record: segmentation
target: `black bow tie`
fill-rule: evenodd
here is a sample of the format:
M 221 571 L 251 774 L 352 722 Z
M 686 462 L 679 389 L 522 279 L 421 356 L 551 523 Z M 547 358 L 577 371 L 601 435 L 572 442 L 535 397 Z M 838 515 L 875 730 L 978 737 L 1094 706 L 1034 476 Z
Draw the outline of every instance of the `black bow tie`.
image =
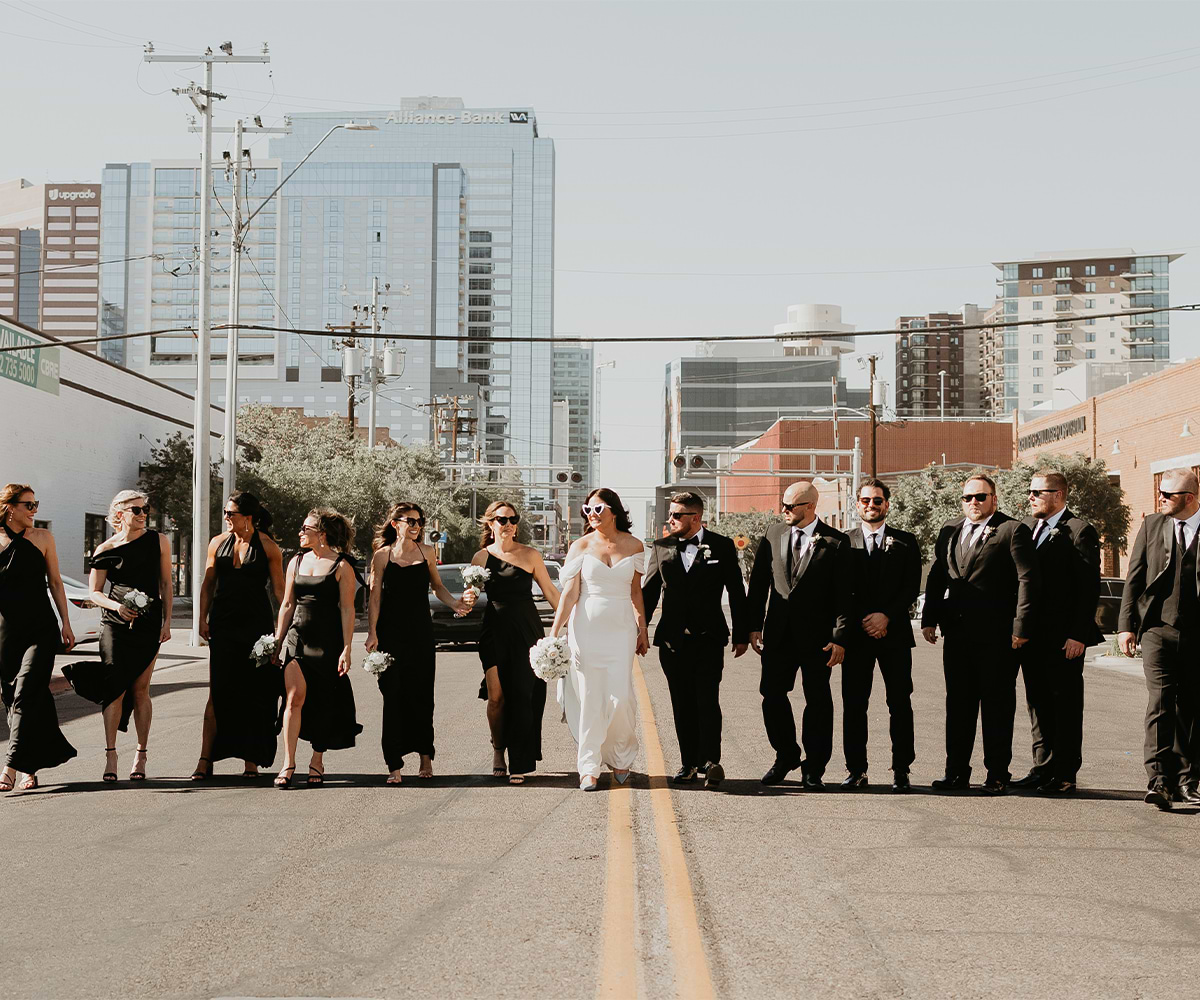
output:
M 698 542 L 694 539 L 680 540 L 676 543 L 678 549 L 681 553 L 691 546 L 698 546 Z

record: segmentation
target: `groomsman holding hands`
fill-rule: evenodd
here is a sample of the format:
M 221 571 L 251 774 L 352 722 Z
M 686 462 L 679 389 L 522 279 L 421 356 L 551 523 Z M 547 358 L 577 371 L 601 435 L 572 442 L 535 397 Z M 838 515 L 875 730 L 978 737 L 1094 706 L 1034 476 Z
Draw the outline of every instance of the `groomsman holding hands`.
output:
M 1119 644 L 1127 656 L 1134 656 L 1140 639 L 1148 696 L 1145 724 L 1145 765 L 1149 780 L 1145 801 L 1163 810 L 1171 809 L 1174 796 L 1191 804 L 1200 804 L 1196 781 L 1200 764 L 1196 716 L 1200 703 L 1200 584 L 1197 554 L 1200 514 L 1197 477 L 1191 469 L 1174 469 L 1163 473 L 1159 488 L 1159 513 L 1146 515 L 1131 551 L 1119 618 Z
M 802 766 L 804 788 L 814 790 L 824 789 L 822 776 L 832 754 L 833 706 L 830 684 L 831 669 L 841 663 L 851 630 L 853 590 L 849 537 L 816 518 L 817 489 L 811 481 L 803 480 L 789 485 L 782 498 L 783 523 L 770 526 L 758 545 L 749 583 L 750 644 L 762 659 L 760 689 L 764 722 L 776 761 L 761 779 L 764 785 L 780 785 L 789 771 Z M 800 670 L 805 701 L 802 723 L 803 764 L 789 696 Z
M 922 559 L 919 543 L 911 533 L 885 525 L 891 499 L 888 485 L 877 479 L 867 479 L 861 482 L 857 503 L 861 526 L 850 533 L 855 592 L 853 622 L 842 670 L 843 740 L 848 777 L 841 784 L 846 789 L 867 786 L 867 714 L 876 662 L 883 680 L 889 712 L 892 750 L 893 792 L 906 792 L 910 789 L 909 770 L 915 757 L 912 694 L 912 648 L 916 645 L 908 613 L 920 590 Z
M 922 621 L 923 637 L 935 644 L 939 625 L 945 640 L 943 659 L 946 690 L 946 774 L 931 784 L 935 790 L 968 790 L 977 719 L 982 710 L 984 757 L 987 774 L 984 792 L 1003 795 L 1009 785 L 1018 660 L 1015 653 L 1033 636 L 1039 581 L 1031 533 L 1026 525 L 998 511 L 995 482 L 989 477 L 979 473 L 963 483 L 962 517 L 948 522 L 940 531 L 928 579 Z
M 1100 542 L 1096 528 L 1067 509 L 1068 482 L 1060 472 L 1042 469 L 1031 478 L 1029 493 L 1031 515 L 1023 521 L 1032 534 L 1043 595 L 1035 616 L 1031 640 L 1019 653 L 1032 732 L 1033 767 L 1025 777 L 1013 782 L 1014 787 L 1033 787 L 1046 794 L 1070 794 L 1076 790 L 1076 776 L 1081 763 L 1084 699 L 1084 657 L 1087 647 L 1104 641 L 1094 618 L 1100 591 Z

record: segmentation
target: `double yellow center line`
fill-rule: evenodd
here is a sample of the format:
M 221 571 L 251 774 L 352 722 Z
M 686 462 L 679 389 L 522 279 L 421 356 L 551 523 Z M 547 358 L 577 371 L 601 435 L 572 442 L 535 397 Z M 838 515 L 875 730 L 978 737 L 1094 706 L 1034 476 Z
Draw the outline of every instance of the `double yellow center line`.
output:
M 665 763 L 647 685 L 638 661 L 634 660 L 633 677 L 639 708 L 659 859 L 663 883 L 665 907 L 677 995 L 688 1000 L 708 1000 L 715 995 L 704 950 L 689 874 L 666 774 Z M 597 998 L 633 998 L 638 995 L 632 804 L 633 788 L 615 785 L 609 795 L 609 819 L 607 837 L 606 893 L 602 931 L 602 953 Z

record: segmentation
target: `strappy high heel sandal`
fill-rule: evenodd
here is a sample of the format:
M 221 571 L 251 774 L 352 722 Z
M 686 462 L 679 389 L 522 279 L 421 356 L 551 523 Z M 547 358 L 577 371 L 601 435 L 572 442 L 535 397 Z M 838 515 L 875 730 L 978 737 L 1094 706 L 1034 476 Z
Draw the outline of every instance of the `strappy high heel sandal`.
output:
M 138 769 L 136 763 L 138 754 L 144 758 L 147 754 L 148 747 L 137 747 L 135 753 L 135 768 L 129 773 L 129 781 L 144 781 L 146 778 L 146 771 Z
M 20 783 L 19 788 L 20 791 L 28 791 L 35 790 L 39 787 L 37 775 L 35 774 L 29 774 L 24 781 Z
M 198 760 L 206 763 L 208 767 L 202 768 L 198 767 L 190 776 L 192 781 L 202 781 L 213 777 L 213 763 L 209 758 L 201 756 Z
M 118 774 L 114 771 L 105 771 L 102 775 L 102 781 L 108 783 L 115 783 L 118 779 Z M 112 747 L 110 748 L 105 748 L 106 754 L 110 753 L 117 754 L 117 748 Z
M 311 787 L 323 785 L 325 770 L 318 770 L 310 763 L 307 778 L 307 784 Z
M 283 769 L 276 777 L 273 783 L 275 788 L 282 789 L 288 789 L 294 776 L 295 766 L 290 766 Z
M 16 776 L 15 774 L 11 777 L 0 773 L 0 793 L 4 793 L 11 792 L 14 788 Z

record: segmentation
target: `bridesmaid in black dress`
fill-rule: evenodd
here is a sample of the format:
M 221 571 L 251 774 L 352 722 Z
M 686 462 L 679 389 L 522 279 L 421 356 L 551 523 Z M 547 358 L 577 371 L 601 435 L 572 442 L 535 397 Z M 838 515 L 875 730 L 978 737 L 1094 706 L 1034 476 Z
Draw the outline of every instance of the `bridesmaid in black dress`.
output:
M 301 551 L 290 562 L 276 632 L 284 668 L 286 699 L 283 722 L 285 737 L 285 765 L 274 782 L 278 788 L 288 788 L 294 774 L 297 738 L 310 742 L 313 750 L 307 781 L 311 787 L 324 783 L 323 755 L 326 751 L 352 747 L 363 727 L 357 723 L 350 677 L 357 572 L 344 556 L 351 539 L 351 523 L 334 509 L 322 508 L 309 511 L 300 530 Z
M 367 651 L 380 650 L 393 656 L 393 664 L 377 678 L 384 701 L 382 743 L 384 758 L 390 774 L 385 783 L 399 786 L 404 754 L 420 754 L 419 778 L 433 778 L 435 650 L 428 594 L 431 585 L 440 602 L 462 615 L 470 609 L 462 602 L 455 599 L 442 582 L 436 564 L 436 549 L 421 546 L 425 521 L 422 509 L 414 503 L 400 502 L 393 507 L 386 522 L 376 530 L 375 550 L 371 566 Z
M 270 767 L 276 758 L 282 678 L 276 666 L 256 667 L 252 650 L 258 638 L 273 631 L 274 617 L 269 591 L 281 605 L 284 591 L 282 553 L 270 534 L 271 514 L 251 492 L 238 491 L 225 502 L 223 517 L 227 530 L 210 541 L 204 582 L 200 594 L 200 636 L 210 643 L 210 694 L 204 714 L 200 759 L 191 779 L 199 781 L 212 777 L 214 762 L 233 757 L 244 761 L 243 777 L 257 777 L 259 766 Z
M 478 697 L 487 699 L 487 716 L 494 750 L 493 777 L 506 775 L 505 750 L 510 784 L 524 784 L 525 775 L 534 771 L 541 756 L 541 726 L 546 696 L 546 684 L 533 673 L 529 661 L 529 650 L 545 633 L 531 592 L 535 579 L 549 603 L 557 609 L 559 593 L 550 578 L 540 554 L 534 548 L 516 541 L 520 516 L 513 504 L 501 500 L 491 503 L 482 517 L 481 549 L 474 556 L 471 564 L 485 567 L 492 573 L 485 587 L 488 599 L 484 612 L 479 650 L 485 677 Z M 468 593 L 464 600 L 473 604 L 473 596 Z
M 145 780 L 147 743 L 152 716 L 149 686 L 160 645 L 169 639 L 173 588 L 170 544 L 167 536 L 145 527 L 150 509 L 147 497 L 142 492 L 126 489 L 111 501 L 108 519 L 116 533 L 93 551 L 90 576 L 91 600 L 104 610 L 100 646 L 101 662 L 84 661 L 64 666 L 63 671 L 79 695 L 102 705 L 107 758 L 103 781 L 116 782 L 116 733 L 127 731 L 131 714 L 138 739 L 134 764 L 129 776 L 132 781 Z M 149 597 L 149 605 L 138 614 L 121 603 L 124 596 L 135 589 Z
M 76 641 L 69 623 L 65 592 L 59 572 L 54 539 L 48 530 L 33 526 L 38 502 L 30 485 L 10 483 L 0 490 L 0 695 L 8 715 L 9 745 L 0 782 L 0 792 L 13 791 L 18 772 L 27 775 L 20 785 L 22 791 L 38 788 L 37 771 L 59 765 L 76 756 L 76 750 L 62 735 L 49 685 L 56 652 L 70 650 Z M 61 632 L 47 593 L 47 582 L 62 622 Z

